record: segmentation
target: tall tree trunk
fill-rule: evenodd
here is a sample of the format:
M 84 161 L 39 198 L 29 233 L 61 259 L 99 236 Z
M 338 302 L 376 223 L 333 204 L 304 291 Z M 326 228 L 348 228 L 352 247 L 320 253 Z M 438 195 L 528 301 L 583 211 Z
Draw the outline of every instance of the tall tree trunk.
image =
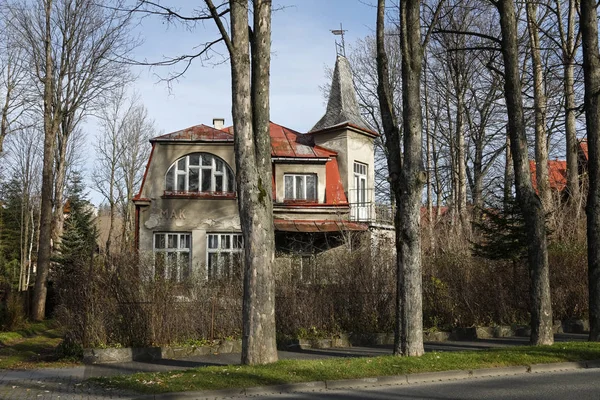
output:
M 512 190 L 514 182 L 514 175 L 513 158 L 511 148 L 511 139 L 508 131 L 509 127 L 507 126 L 506 142 L 505 155 L 505 169 L 504 173 L 503 196 L 503 208 L 505 212 L 509 209 L 509 205 L 513 197 Z
M 53 245 L 55 249 L 60 243 L 62 239 L 65 218 L 64 211 L 64 193 L 66 184 L 67 166 L 67 146 L 70 132 L 67 130 L 71 129 L 64 119 L 59 133 L 55 163 L 54 196 L 54 209 L 52 235 Z
M 545 211 L 547 213 L 552 210 L 552 199 L 549 185 L 548 166 L 548 149 L 546 133 L 546 99 L 544 87 L 543 67 L 540 52 L 540 43 L 537 22 L 537 3 L 532 0 L 528 0 L 526 5 L 527 21 L 530 43 L 531 59 L 533 71 L 535 130 L 535 149 L 536 177 L 537 189 Z
M 400 342 L 395 342 L 395 353 L 410 356 L 419 356 L 424 353 L 423 340 L 421 246 L 420 229 L 420 213 L 422 189 L 425 182 L 422 160 L 422 115 L 420 89 L 423 49 L 421 42 L 420 0 L 407 0 L 400 3 L 400 14 L 402 66 L 403 143 L 404 151 L 403 164 L 400 179 L 400 195 L 399 207 L 402 211 L 400 215 L 400 230 L 401 250 L 398 255 L 399 261 L 399 275 L 402 280 L 398 287 L 398 309 L 402 312 L 401 321 L 402 325 Z
M 577 202 L 580 200 L 580 185 L 578 171 L 578 144 L 576 134 L 576 117 L 575 113 L 576 109 L 574 85 L 574 76 L 575 64 L 574 60 L 577 46 L 575 34 L 575 30 L 576 0 L 568 0 L 569 5 L 566 38 L 563 42 L 563 71 L 564 85 L 565 107 L 565 124 L 566 146 L 567 172 L 567 187 L 569 196 Z M 561 7 L 558 1 L 556 7 Z
M 587 215 L 588 268 L 590 341 L 600 341 L 600 101 L 599 97 L 600 91 L 600 55 L 598 45 L 598 29 L 596 0 L 581 0 L 581 18 L 580 23 L 582 34 L 584 82 L 585 86 L 585 107 L 589 160 L 588 164 L 589 188 L 586 211 Z
M 383 128 L 386 139 L 385 143 L 387 150 L 387 162 L 390 179 L 390 188 L 393 194 L 397 205 L 394 216 L 396 250 L 398 255 L 397 260 L 397 294 L 394 354 L 403 354 L 400 343 L 403 339 L 402 320 L 404 316 L 404 305 L 401 294 L 404 283 L 400 254 L 402 249 L 400 220 L 403 211 L 401 200 L 401 188 L 400 179 L 402 171 L 402 164 L 400 142 L 400 133 L 394 106 L 393 91 L 390 84 L 388 59 L 385 47 L 385 0 L 378 0 L 376 37 L 377 51 L 376 60 L 377 64 L 378 84 L 377 89 Z
M 57 131 L 56 114 L 53 108 L 53 85 L 53 65 L 51 35 L 51 24 L 52 0 L 45 0 L 44 4 L 45 14 L 44 38 L 45 62 L 45 70 L 43 102 L 44 136 L 43 167 L 42 174 L 40 225 L 36 278 L 31 314 L 32 321 L 40 321 L 44 319 L 47 290 L 47 281 L 50 264 L 53 217 L 53 173 L 55 141 Z
M 508 129 L 510 137 L 515 176 L 516 195 L 525 221 L 529 246 L 528 258 L 531 280 L 530 294 L 531 334 L 530 342 L 534 345 L 548 345 L 553 343 L 552 318 L 552 311 L 550 295 L 549 274 L 544 210 L 541 202 L 534 190 L 531 181 L 522 100 L 519 67 L 519 58 L 517 42 L 517 28 L 515 10 L 513 0 L 499 0 L 496 4 L 499 11 L 502 36 L 501 42 L 505 74 L 505 96 L 508 114 Z
M 230 55 L 232 80 L 232 110 L 234 130 L 234 145 L 237 173 L 238 205 L 244 243 L 244 258 L 245 264 L 243 309 L 242 364 L 261 364 L 275 362 L 277 358 L 274 305 L 275 295 L 273 274 L 274 252 L 274 229 L 272 215 L 272 173 L 269 125 L 269 82 L 271 26 L 271 0 L 253 0 L 253 35 L 250 39 L 248 23 L 248 3 L 244 1 L 230 0 L 231 40 L 211 0 L 205 0 L 213 18 L 226 43 Z M 249 48 L 252 42 L 252 74 Z

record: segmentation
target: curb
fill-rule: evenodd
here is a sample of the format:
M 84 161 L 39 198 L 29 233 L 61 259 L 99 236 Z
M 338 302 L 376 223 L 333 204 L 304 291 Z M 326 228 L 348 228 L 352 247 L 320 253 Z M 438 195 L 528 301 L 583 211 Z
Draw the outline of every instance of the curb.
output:
M 527 366 L 517 366 L 479 369 L 473 370 L 457 370 L 389 376 L 341 380 L 307 382 L 279 385 L 246 388 L 228 389 L 210 391 L 184 392 L 149 395 L 138 397 L 134 400 L 198 400 L 219 399 L 235 397 L 250 397 L 301 392 L 310 392 L 327 390 L 350 389 L 358 389 L 367 387 L 388 386 L 398 386 L 403 385 L 478 378 L 562 371 L 581 369 L 600 368 L 600 360 L 588 360 L 590 361 L 538 364 Z

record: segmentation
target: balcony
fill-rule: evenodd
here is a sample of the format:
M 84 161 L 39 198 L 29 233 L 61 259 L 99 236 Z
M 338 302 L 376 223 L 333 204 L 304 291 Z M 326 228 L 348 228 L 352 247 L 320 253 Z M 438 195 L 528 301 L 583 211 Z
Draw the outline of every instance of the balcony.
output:
M 374 203 L 374 189 L 350 189 L 348 192 L 349 203 L 350 207 L 350 221 L 357 222 L 363 222 L 373 224 L 389 225 L 393 226 L 394 222 L 394 215 L 395 209 L 389 204 Z

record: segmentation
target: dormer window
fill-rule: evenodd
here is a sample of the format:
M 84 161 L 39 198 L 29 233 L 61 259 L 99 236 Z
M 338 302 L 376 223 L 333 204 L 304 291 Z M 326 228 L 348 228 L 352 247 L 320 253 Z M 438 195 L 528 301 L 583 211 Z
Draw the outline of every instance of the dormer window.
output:
M 166 175 L 165 182 L 165 194 L 172 195 L 177 195 L 181 194 L 186 195 L 202 194 L 215 195 L 235 195 L 235 186 L 233 172 L 226 162 L 216 156 L 209 153 L 192 153 L 177 160 L 169 169 Z
M 299 200 L 308 201 L 317 201 L 317 174 L 285 174 L 284 176 L 285 196 L 284 201 L 295 201 Z

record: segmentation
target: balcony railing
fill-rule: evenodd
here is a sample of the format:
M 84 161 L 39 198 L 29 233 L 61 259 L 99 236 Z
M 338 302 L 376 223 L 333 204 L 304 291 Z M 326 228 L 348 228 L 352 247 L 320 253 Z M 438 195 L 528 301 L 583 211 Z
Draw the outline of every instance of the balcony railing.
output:
M 392 206 L 388 204 L 374 203 L 374 189 L 349 189 L 348 194 L 350 209 L 350 221 L 381 224 L 386 225 L 393 225 L 394 219 L 394 210 Z

